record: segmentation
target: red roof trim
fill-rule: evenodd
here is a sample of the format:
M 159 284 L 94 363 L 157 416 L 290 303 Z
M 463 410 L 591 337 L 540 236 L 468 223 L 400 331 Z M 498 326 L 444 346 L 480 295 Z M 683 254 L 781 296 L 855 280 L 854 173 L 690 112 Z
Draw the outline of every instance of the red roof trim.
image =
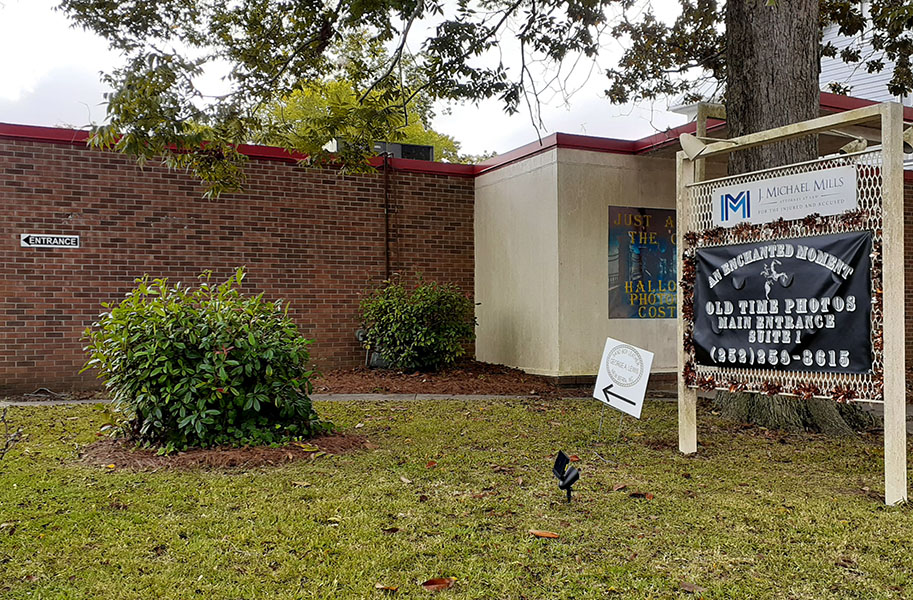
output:
M 880 103 L 875 101 L 825 92 L 820 92 L 820 105 L 823 110 L 834 112 L 843 112 Z M 903 118 L 908 121 L 913 121 L 913 107 L 905 107 L 903 109 Z
M 462 177 L 474 177 L 477 169 L 476 165 L 469 164 L 445 163 L 410 159 L 390 158 L 390 166 L 394 169 L 398 171 L 422 174 L 432 174 Z M 383 164 L 383 157 L 374 157 L 369 160 L 369 163 L 376 168 L 381 168 Z
M 263 146 L 247 144 L 237 146 L 237 150 L 242 154 L 250 158 L 254 158 L 268 160 L 275 160 L 285 162 L 297 162 L 306 158 L 307 155 L 296 152 L 291 152 L 283 148 L 268 146 Z
M 637 140 L 626 140 L 556 133 L 545 138 L 540 142 L 534 142 L 488 160 L 478 165 L 480 174 L 497 169 L 556 147 L 622 154 L 644 154 L 678 144 L 678 136 L 683 133 L 696 133 L 696 122 L 692 122 Z M 878 102 L 824 92 L 820 93 L 821 110 L 833 112 L 841 112 L 879 103 Z M 708 119 L 708 132 L 725 127 L 725 120 Z M 913 107 L 904 107 L 904 120 L 913 121 Z M 913 178 L 913 174 L 905 174 L 905 178 Z
M 85 145 L 90 135 L 90 131 L 60 128 L 0 123 L 0 138 L 24 139 L 36 141 L 55 142 L 77 145 Z M 406 172 L 464 177 L 474 177 L 477 166 L 404 159 L 392 159 L 389 164 L 396 170 Z M 306 155 L 277 147 L 244 144 L 237 147 L 239 152 L 250 158 L 266 160 L 273 160 L 291 163 L 305 159 Z M 382 158 L 375 158 L 370 161 L 374 167 L 382 165 Z
M 650 152 L 679 143 L 679 136 L 683 133 L 696 134 L 697 126 L 696 120 L 682 125 L 653 135 L 635 142 L 635 149 L 634 153 L 641 154 Z M 710 132 L 726 125 L 724 120 L 708 119 L 707 124 L 707 131 Z
M 477 174 L 481 174 L 490 170 L 502 167 L 517 161 L 523 159 L 542 153 L 554 147 L 558 147 L 557 134 L 552 134 L 535 142 L 530 143 L 500 155 L 495 156 L 477 165 L 476 164 Z
M 620 154 L 634 155 L 648 153 L 672 145 L 678 145 L 678 138 L 681 133 L 694 133 L 696 129 L 696 122 L 690 122 L 638 140 L 627 140 L 560 133 L 552 134 L 541 141 L 528 144 L 504 154 L 492 158 L 478 165 L 477 174 L 485 173 L 508 165 L 543 152 L 552 148 L 573 149 Z M 710 119 L 708 123 L 708 132 L 726 125 L 724 121 Z
M 530 143 L 476 165 L 468 165 L 400 159 L 392 159 L 390 164 L 398 171 L 464 177 L 473 177 L 556 148 L 634 155 L 644 154 L 677 144 L 680 133 L 695 133 L 696 123 L 690 122 L 638 140 L 627 140 L 563 133 L 554 133 L 536 142 Z M 0 137 L 79 144 L 84 144 L 89 138 L 89 131 L 47 127 L 0 123 Z M 238 147 L 241 153 L 251 158 L 289 162 L 297 162 L 307 156 L 276 147 L 244 144 Z M 878 102 L 824 92 L 820 93 L 821 110 L 832 112 L 841 112 L 875 104 Z M 710 119 L 708 123 L 708 132 L 725 126 L 725 121 Z M 913 107 L 904 107 L 904 120 L 913 121 Z M 374 158 L 370 163 L 377 168 L 382 164 L 382 158 Z M 913 173 L 905 172 L 906 180 L 913 180 Z
M 558 132 L 550 135 L 537 142 L 531 143 L 501 155 L 496 156 L 478 165 L 477 175 L 479 174 L 504 167 L 515 162 L 544 152 L 553 148 L 571 149 L 622 154 L 634 154 L 636 141 L 563 133 Z
M 90 132 L 83 130 L 78 130 L 38 126 L 23 125 L 0 123 L 0 137 L 27 139 L 39 141 L 50 141 L 77 144 L 85 144 L 89 137 Z

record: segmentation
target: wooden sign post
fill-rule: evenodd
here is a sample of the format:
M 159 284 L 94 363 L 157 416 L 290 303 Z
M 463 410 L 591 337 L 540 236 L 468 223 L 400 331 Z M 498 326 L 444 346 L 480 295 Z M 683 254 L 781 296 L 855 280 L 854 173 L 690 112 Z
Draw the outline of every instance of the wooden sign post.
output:
M 678 333 L 682 344 L 678 359 L 679 449 L 686 454 L 697 452 L 696 405 L 698 389 L 828 398 L 838 402 L 867 402 L 884 404 L 885 503 L 891 505 L 907 500 L 905 396 L 904 292 L 902 105 L 884 103 L 710 144 L 692 161 L 683 151 L 677 154 L 677 268 L 681 279 L 677 303 Z M 879 148 L 702 182 L 703 159 L 782 140 L 865 124 L 880 124 L 882 144 Z

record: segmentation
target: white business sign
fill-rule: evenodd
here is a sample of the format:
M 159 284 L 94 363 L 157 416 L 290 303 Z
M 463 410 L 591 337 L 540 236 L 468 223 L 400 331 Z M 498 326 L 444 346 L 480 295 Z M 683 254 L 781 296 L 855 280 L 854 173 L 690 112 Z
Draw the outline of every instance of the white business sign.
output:
M 785 220 L 798 220 L 815 213 L 825 216 L 835 215 L 858 208 L 857 191 L 857 174 L 854 166 L 844 166 L 714 188 L 712 192 L 712 213 L 714 226 L 732 227 L 741 223 L 761 224 L 771 222 L 781 218 Z
M 80 237 L 76 235 L 38 234 L 25 234 L 20 234 L 20 243 L 21 247 L 60 248 L 80 248 Z
M 611 338 L 607 338 L 598 373 L 593 397 L 618 410 L 639 419 L 642 407 L 653 359 L 653 353 Z

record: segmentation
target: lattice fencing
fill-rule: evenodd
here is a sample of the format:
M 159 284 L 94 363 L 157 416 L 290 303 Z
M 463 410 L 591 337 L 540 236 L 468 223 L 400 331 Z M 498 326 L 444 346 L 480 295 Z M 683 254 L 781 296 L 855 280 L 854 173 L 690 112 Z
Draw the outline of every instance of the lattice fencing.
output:
M 686 187 L 688 210 L 680 216 L 679 225 L 685 231 L 682 265 L 682 317 L 684 321 L 684 347 L 687 357 L 684 370 L 685 384 L 693 388 L 791 395 L 807 398 L 822 397 L 842 401 L 884 402 L 884 367 L 883 344 L 884 316 L 882 297 L 883 152 L 879 149 L 842 156 L 826 158 L 752 173 L 691 184 Z M 815 360 L 807 370 L 789 371 L 759 366 L 707 366 L 696 362 L 693 337 L 695 312 L 694 297 L 697 251 L 701 249 L 757 242 L 775 242 L 781 240 L 862 231 L 871 232 L 871 302 L 870 319 L 871 369 L 864 373 L 824 372 L 815 370 Z M 852 167 L 856 174 L 857 209 L 832 216 L 811 215 L 801 219 L 788 221 L 782 219 L 762 224 L 743 224 L 727 228 L 714 225 L 713 211 L 719 209 L 713 194 L 719 187 L 763 182 L 772 178 L 821 171 L 835 167 Z

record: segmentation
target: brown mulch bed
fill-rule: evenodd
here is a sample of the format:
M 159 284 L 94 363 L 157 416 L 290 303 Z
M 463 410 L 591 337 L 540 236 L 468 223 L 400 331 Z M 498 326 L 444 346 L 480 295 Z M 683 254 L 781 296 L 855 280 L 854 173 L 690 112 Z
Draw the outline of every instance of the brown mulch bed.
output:
M 100 440 L 86 447 L 79 459 L 84 463 L 109 469 L 125 469 L 143 471 L 162 469 L 217 469 L 277 465 L 304 460 L 320 460 L 321 453 L 332 454 L 343 454 L 364 449 L 372 449 L 376 447 L 365 438 L 357 435 L 332 435 L 319 437 L 302 443 L 320 448 L 317 452 L 292 444 L 276 448 L 262 446 L 256 447 L 195 449 L 164 456 L 157 455 L 155 450 L 140 449 L 125 441 L 110 439 Z
M 314 382 L 314 393 L 357 394 L 383 393 L 394 394 L 432 394 L 534 396 L 546 398 L 588 396 L 592 393 L 592 386 L 557 386 L 550 378 L 528 374 L 515 368 L 463 359 L 451 367 L 439 372 L 409 372 L 364 368 L 330 370 L 321 374 Z
M 546 398 L 589 397 L 592 392 L 592 385 L 558 386 L 548 377 L 527 374 L 520 370 L 504 366 L 465 359 L 440 372 L 406 372 L 393 370 L 360 368 L 331 370 L 322 373 L 313 380 L 314 388 L 313 392 L 319 394 L 443 394 L 466 395 L 521 396 L 535 396 Z M 105 397 L 102 391 L 81 391 L 59 392 L 42 388 L 32 393 L 0 398 L 7 401 L 87 400 Z

